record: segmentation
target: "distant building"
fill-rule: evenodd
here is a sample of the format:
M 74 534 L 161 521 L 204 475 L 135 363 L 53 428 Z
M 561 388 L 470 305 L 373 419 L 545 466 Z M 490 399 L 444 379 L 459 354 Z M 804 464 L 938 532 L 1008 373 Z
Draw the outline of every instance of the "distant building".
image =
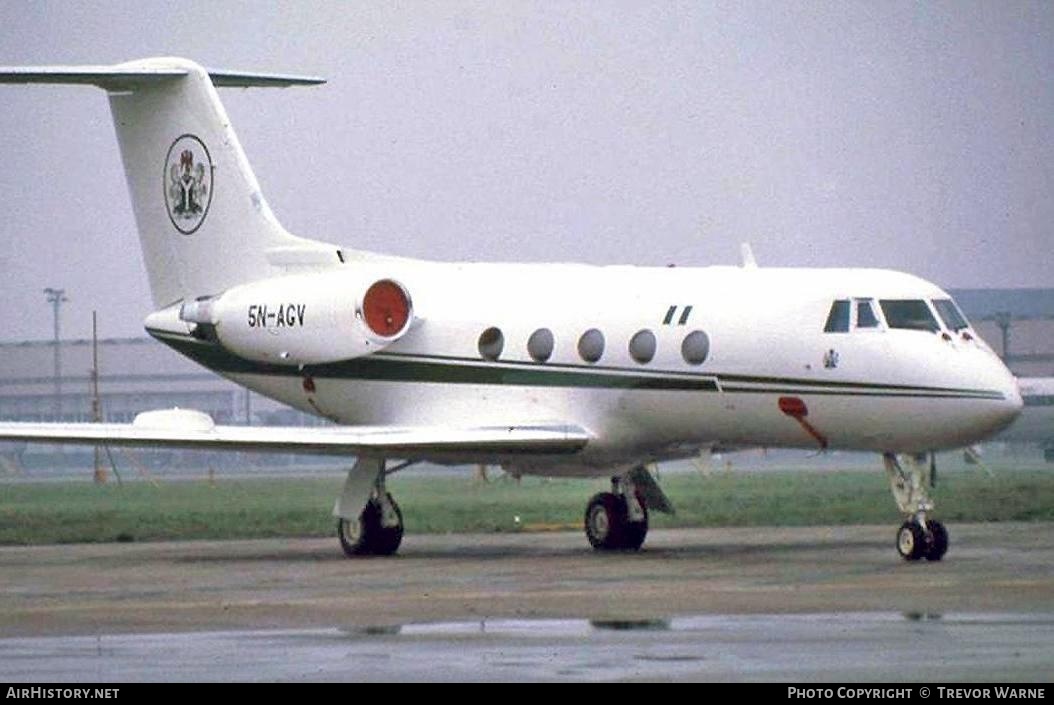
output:
M 316 423 L 314 418 L 244 389 L 201 367 L 150 338 L 100 340 L 98 346 L 99 368 L 99 386 L 103 420 L 113 422 L 130 422 L 140 411 L 177 407 L 197 409 L 209 413 L 219 424 L 303 425 Z M 50 341 L 42 342 L 0 343 L 0 419 L 32 421 L 92 421 L 92 346 L 90 340 L 62 341 L 60 348 L 62 377 L 57 385 L 54 375 L 54 344 Z
M 103 421 L 128 423 L 141 411 L 178 407 L 205 411 L 219 424 L 316 425 L 329 422 L 292 409 L 247 390 L 203 368 L 150 338 L 100 340 L 98 346 L 99 368 L 99 393 Z M 60 344 L 62 378 L 57 383 L 54 374 L 54 344 L 50 341 L 0 343 L 0 420 L 92 422 L 92 345 L 90 340 L 69 340 Z M 13 446 L 24 467 L 90 465 L 94 449 L 84 447 L 36 445 L 28 446 Z M 237 454 L 207 453 L 203 451 L 142 451 L 135 454 L 145 466 L 204 464 L 226 467 L 242 461 Z M 275 455 L 254 459 L 254 463 L 289 463 L 293 456 Z M 121 452 L 119 461 L 129 455 Z M 0 475 L 6 470 L 0 462 Z M 9 452 L 14 444 L 6 444 Z
M 1054 289 L 966 289 L 949 291 L 978 332 L 1003 359 L 1013 372 L 1019 376 L 1032 377 L 1054 376 Z

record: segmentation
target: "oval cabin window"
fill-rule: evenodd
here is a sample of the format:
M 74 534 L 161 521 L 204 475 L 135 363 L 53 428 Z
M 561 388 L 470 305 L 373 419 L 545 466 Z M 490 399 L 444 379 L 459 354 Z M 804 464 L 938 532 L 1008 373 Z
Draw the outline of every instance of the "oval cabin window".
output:
M 581 358 L 588 363 L 595 363 L 599 361 L 603 355 L 605 346 L 605 340 L 602 332 L 596 329 L 591 329 L 582 334 L 578 342 L 578 351 Z
M 540 328 L 533 333 L 528 340 L 527 345 L 528 353 L 533 360 L 540 363 L 548 361 L 552 354 L 554 349 L 554 337 L 550 329 L 544 328 Z
M 683 359 L 688 363 L 694 365 L 700 365 L 705 361 L 708 355 L 710 342 L 708 336 L 704 331 L 696 330 L 686 336 L 683 341 L 681 348 Z
M 644 329 L 637 332 L 631 339 L 629 345 L 629 352 L 631 357 L 638 363 L 643 364 L 650 362 L 655 356 L 657 345 L 655 336 L 650 330 Z
M 503 350 L 504 344 L 504 337 L 499 328 L 493 327 L 487 329 L 479 336 L 478 347 L 480 355 L 485 359 L 493 361 L 497 360 L 500 356 Z

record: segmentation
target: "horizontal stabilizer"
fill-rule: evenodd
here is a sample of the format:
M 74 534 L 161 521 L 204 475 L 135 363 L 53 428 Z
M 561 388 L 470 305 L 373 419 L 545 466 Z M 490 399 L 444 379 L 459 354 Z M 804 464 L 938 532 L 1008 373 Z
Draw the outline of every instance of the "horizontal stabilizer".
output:
M 50 66 L 0 67 L 0 83 L 19 84 L 33 83 L 52 84 L 73 84 L 92 85 L 111 90 L 127 89 L 139 85 L 168 81 L 189 75 L 189 69 L 172 66 L 119 65 L 113 66 L 95 66 L 91 65 L 71 66 Z M 315 77 L 209 69 L 208 73 L 213 84 L 218 87 L 285 87 L 297 85 L 315 85 L 325 83 L 325 79 Z
M 301 85 L 318 85 L 326 83 L 326 79 L 320 77 L 300 76 L 294 75 L 258 73 L 211 69 L 207 69 L 213 84 L 218 87 L 285 87 Z
M 330 455 L 350 455 L 367 454 L 414 459 L 443 458 L 472 458 L 484 455 L 500 456 L 543 453 L 566 454 L 581 450 L 592 437 L 581 427 L 558 424 L 464 428 L 450 427 L 265 427 L 212 425 L 207 415 L 195 412 L 201 420 L 170 423 L 164 417 L 173 412 L 148 412 L 160 415 L 161 424 L 143 418 L 132 424 L 78 423 L 0 423 L 0 441 L 174 448 Z M 183 410 L 176 415 L 190 415 Z

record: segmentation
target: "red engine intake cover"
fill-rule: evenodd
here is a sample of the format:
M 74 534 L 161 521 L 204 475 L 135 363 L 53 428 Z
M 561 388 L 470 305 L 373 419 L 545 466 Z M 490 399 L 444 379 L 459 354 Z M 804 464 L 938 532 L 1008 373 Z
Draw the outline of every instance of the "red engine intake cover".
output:
M 408 324 L 411 312 L 411 303 L 408 295 L 401 285 L 391 279 L 384 279 L 376 282 L 370 286 L 363 298 L 362 305 L 362 317 L 369 330 L 379 337 L 390 338 L 402 332 Z

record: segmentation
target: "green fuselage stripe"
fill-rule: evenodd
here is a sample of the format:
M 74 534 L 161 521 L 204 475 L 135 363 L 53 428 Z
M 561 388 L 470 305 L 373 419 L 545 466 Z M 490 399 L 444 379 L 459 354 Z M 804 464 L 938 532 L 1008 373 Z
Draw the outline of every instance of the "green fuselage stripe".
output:
M 228 352 L 217 344 L 186 337 L 156 332 L 155 337 L 187 357 L 216 372 L 228 374 L 249 374 L 303 378 L 365 380 L 375 381 L 491 385 L 717 392 L 719 379 L 723 391 L 733 393 L 759 393 L 899 397 L 1003 399 L 1002 393 L 987 390 L 920 387 L 868 383 L 834 382 L 679 372 L 644 373 L 626 368 L 599 368 L 521 363 L 488 362 L 458 358 L 383 353 L 332 363 L 306 366 L 302 369 L 292 366 L 250 361 Z
M 471 364 L 434 360 L 406 359 L 377 354 L 333 363 L 306 366 L 301 370 L 295 367 L 249 361 L 229 353 L 218 346 L 201 341 L 158 335 L 159 339 L 179 352 L 214 371 L 231 374 L 248 374 L 402 382 L 497 385 L 699 391 L 717 391 L 717 385 L 713 378 L 685 376 L 681 377 L 617 373 L 598 370 L 551 369 L 543 366 L 510 366 L 497 363 Z

